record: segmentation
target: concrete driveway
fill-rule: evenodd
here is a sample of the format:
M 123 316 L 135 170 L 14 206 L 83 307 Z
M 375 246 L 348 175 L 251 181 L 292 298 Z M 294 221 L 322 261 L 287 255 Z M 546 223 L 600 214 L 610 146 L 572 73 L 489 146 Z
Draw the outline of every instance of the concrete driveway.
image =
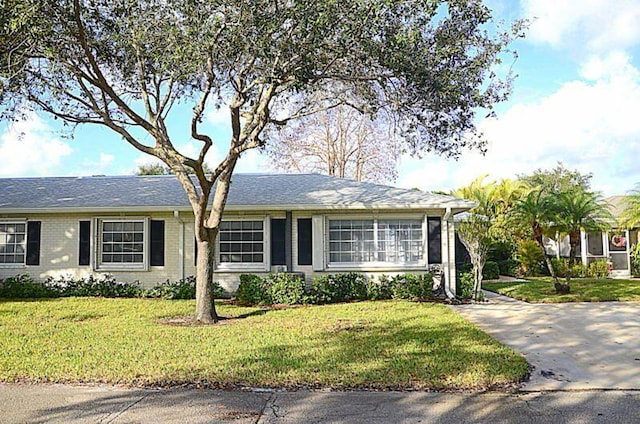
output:
M 525 391 L 602 389 L 640 389 L 640 302 L 571 303 L 559 304 L 529 304 L 489 293 L 489 303 L 462 305 L 452 307 L 460 314 L 503 343 L 522 353 L 530 364 L 534 366 L 530 381 L 521 388 Z

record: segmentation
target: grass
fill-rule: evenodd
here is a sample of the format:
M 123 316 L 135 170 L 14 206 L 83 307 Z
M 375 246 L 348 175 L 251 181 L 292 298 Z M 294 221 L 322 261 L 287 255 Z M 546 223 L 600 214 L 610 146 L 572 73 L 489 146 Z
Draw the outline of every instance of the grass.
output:
M 501 283 L 497 282 L 483 283 L 484 289 L 498 293 L 528 302 L 539 303 L 589 302 L 612 301 L 640 301 L 640 280 L 576 278 L 570 280 L 571 293 L 563 295 L 556 294 L 551 277 L 536 277 L 524 282 L 513 282 Z
M 179 327 L 161 324 L 158 320 L 192 313 L 195 302 L 139 299 L 66 298 L 34 301 L 0 301 L 0 380 L 7 382 L 97 382 L 138 386 L 200 385 L 215 387 L 331 387 L 344 389 L 355 388 L 476 389 L 504 387 L 522 379 L 529 369 L 526 361 L 512 350 L 500 344 L 443 305 L 396 301 L 355 303 L 264 311 L 219 303 L 219 315 L 228 316 L 247 315 L 244 319 L 231 320 L 212 326 Z

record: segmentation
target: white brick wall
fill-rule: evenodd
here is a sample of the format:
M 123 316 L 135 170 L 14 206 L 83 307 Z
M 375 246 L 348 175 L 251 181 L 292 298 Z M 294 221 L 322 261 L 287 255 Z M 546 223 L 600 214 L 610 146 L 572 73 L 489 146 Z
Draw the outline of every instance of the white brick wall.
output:
M 93 220 L 98 215 L 90 214 L 34 214 L 27 216 L 0 215 L 0 219 L 28 219 L 42 222 L 41 233 L 41 248 L 40 265 L 34 266 L 0 267 L 0 279 L 19 274 L 28 274 L 39 280 L 66 275 L 78 278 L 94 275 L 100 275 L 105 272 L 93 271 L 93 265 L 85 266 L 78 266 L 79 234 L 79 220 Z M 176 280 L 182 277 L 179 258 L 180 222 L 174 217 L 172 212 L 144 214 L 138 213 L 123 216 L 147 216 L 151 219 L 161 219 L 165 221 L 165 265 L 149 267 L 148 271 L 110 271 L 120 281 L 139 281 L 143 287 L 150 287 L 167 279 Z M 309 218 L 317 214 L 327 215 L 326 211 L 293 212 L 292 239 L 293 271 L 304 273 L 307 281 L 324 274 L 342 272 L 337 269 L 314 273 L 312 266 L 298 266 L 298 243 L 297 218 Z M 184 223 L 184 276 L 195 275 L 195 245 L 193 214 L 181 212 L 180 216 Z M 239 282 L 240 272 L 214 272 L 214 281 L 218 281 L 225 290 L 230 293 L 235 291 Z M 267 212 L 260 214 L 230 214 L 226 218 L 261 216 L 269 215 L 275 218 L 284 218 L 284 212 Z M 392 275 L 402 272 L 396 269 L 371 272 L 363 269 L 359 271 L 374 277 L 384 274 Z M 453 233 L 448 234 L 443 231 L 443 260 L 447 257 L 446 241 L 453 242 Z M 442 215 L 444 210 L 425 211 L 430 216 Z M 314 240 L 314 249 L 323 248 L 323 240 Z M 386 214 L 378 211 L 363 212 L 372 216 L 382 216 Z M 104 214 L 99 217 L 123 217 L 116 214 Z M 404 211 L 393 211 L 390 216 L 400 216 Z M 336 214 L 345 215 L 346 211 L 335 211 Z M 410 270 L 414 273 L 423 272 L 427 270 Z M 92 221 L 92 233 L 96 231 Z M 265 273 L 250 272 L 261 275 Z M 406 211 L 415 214 L 417 211 Z M 363 216 L 362 211 L 357 214 Z
M 92 275 L 100 276 L 106 271 L 93 271 L 93 265 L 83 266 L 78 266 L 79 240 L 79 221 L 86 220 L 92 221 L 95 215 L 77 214 L 54 215 L 50 214 L 34 214 L 27 216 L 15 216 L 15 218 L 26 218 L 33 221 L 41 221 L 40 264 L 36 266 L 23 265 L 12 267 L 0 266 L 0 278 L 4 278 L 18 274 L 28 274 L 35 279 L 43 280 L 48 277 L 71 276 L 75 279 Z M 149 267 L 149 271 L 110 271 L 118 280 L 131 282 L 137 280 L 145 287 L 150 287 L 167 279 L 179 279 L 178 260 L 178 235 L 179 225 L 171 213 L 155 213 L 148 215 L 151 219 L 161 219 L 165 221 L 165 265 Z M 99 217 L 121 217 L 122 215 L 105 215 Z M 96 231 L 92 222 L 92 233 Z M 2 219 L 11 217 L 3 216 Z

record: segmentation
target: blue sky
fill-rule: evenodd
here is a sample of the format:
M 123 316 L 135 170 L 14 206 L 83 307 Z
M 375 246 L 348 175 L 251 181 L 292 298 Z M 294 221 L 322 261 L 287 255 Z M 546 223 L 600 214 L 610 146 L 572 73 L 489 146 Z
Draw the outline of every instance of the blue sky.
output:
M 550 168 L 561 162 L 570 168 L 593 173 L 593 187 L 606 195 L 623 194 L 640 182 L 640 0 L 490 0 L 486 3 L 492 8 L 497 19 L 509 21 L 518 18 L 534 19 L 526 38 L 515 43 L 519 58 L 512 67 L 517 76 L 511 100 L 499 106 L 497 119 L 480 120 L 478 124 L 489 142 L 487 155 L 483 156 L 475 152 L 467 152 L 457 161 L 430 154 L 420 158 L 402 157 L 395 185 L 430 190 L 448 190 L 467 184 L 478 176 L 488 175 L 489 179 L 508 178 L 540 168 Z M 0 157 L 4 158 L 0 176 L 131 174 L 141 163 L 149 163 L 151 159 L 137 151 L 106 129 L 90 127 L 78 127 L 72 140 L 59 135 L 60 123 L 33 114 L 29 119 L 9 126 L 0 126 Z M 209 111 L 206 124 L 210 132 L 219 139 L 221 152 L 228 138 L 226 111 Z M 197 144 L 187 138 L 188 121 L 186 113 L 169 124 L 178 145 L 187 153 L 195 152 Z M 257 152 L 248 152 L 239 162 L 236 172 L 270 172 L 267 161 Z M 218 158 L 215 150 L 208 160 L 213 165 Z

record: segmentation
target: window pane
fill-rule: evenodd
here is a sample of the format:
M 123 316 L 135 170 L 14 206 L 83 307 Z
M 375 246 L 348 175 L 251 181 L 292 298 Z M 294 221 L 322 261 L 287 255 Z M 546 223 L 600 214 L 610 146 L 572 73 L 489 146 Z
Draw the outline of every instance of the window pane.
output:
M 262 221 L 252 221 L 244 220 L 242 221 L 223 221 L 224 225 L 221 225 L 219 236 L 219 259 L 221 263 L 260 263 L 264 261 L 264 257 L 262 253 L 264 249 L 264 234 Z M 236 254 L 230 255 L 226 253 L 232 252 Z
M 117 264 L 143 264 L 144 258 L 142 253 L 144 250 L 144 222 L 140 221 L 126 221 L 122 222 L 102 222 L 101 247 L 103 253 L 102 258 L 102 263 Z
M 377 233 L 374 229 L 374 220 L 329 220 L 329 257 L 331 262 L 382 262 L 404 264 L 402 263 L 423 261 L 423 243 L 422 220 L 377 220 Z
M 604 253 L 603 246 L 602 233 L 598 232 L 594 233 L 587 233 L 587 244 L 588 248 L 587 250 L 588 254 L 596 256 L 602 256 Z
M 0 263 L 9 264 L 25 264 L 25 257 L 24 253 L 26 249 L 26 224 L 22 223 L 5 223 L 0 224 Z
M 612 253 L 611 255 L 611 259 L 613 270 L 628 270 L 629 268 L 628 264 L 627 255 L 626 253 Z

